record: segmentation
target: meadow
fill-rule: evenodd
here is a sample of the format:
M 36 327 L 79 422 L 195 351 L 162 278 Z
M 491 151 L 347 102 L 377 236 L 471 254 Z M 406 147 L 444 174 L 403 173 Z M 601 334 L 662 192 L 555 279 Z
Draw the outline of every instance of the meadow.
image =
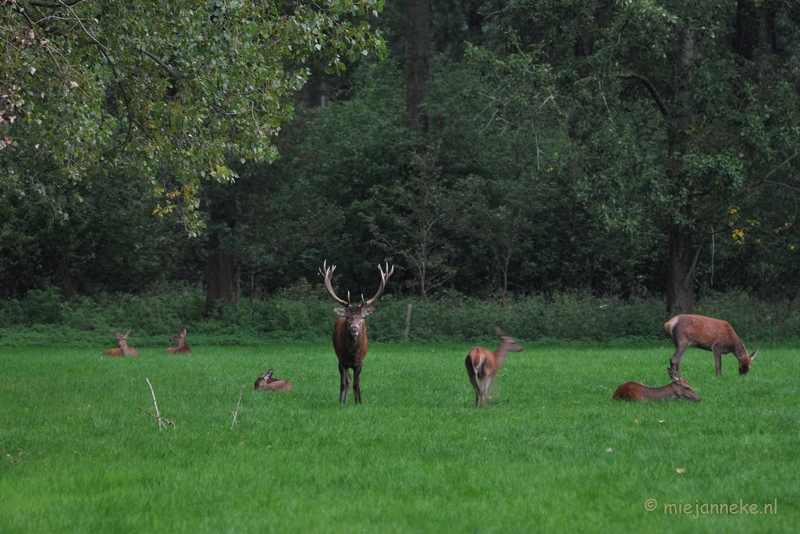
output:
M 681 369 L 703 402 L 629 403 L 610 401 L 616 386 L 632 379 L 655 387 L 666 384 L 671 344 L 616 346 L 609 344 L 549 345 L 524 342 L 525 352 L 511 355 L 497 376 L 488 407 L 476 410 L 463 361 L 470 344 L 375 343 L 371 346 L 362 375 L 363 405 L 339 405 L 337 362 L 329 343 L 270 344 L 255 346 L 194 346 L 192 356 L 165 355 L 162 348 L 140 348 L 137 358 L 101 358 L 98 348 L 0 348 L 0 532 L 610 532 L 794 532 L 800 523 L 800 404 L 799 351 L 791 345 L 762 345 L 749 375 L 739 377 L 735 358 L 724 355 L 722 377 L 715 377 L 712 353 L 689 348 Z M 254 380 L 272 366 L 276 377 L 293 381 L 294 392 L 279 394 L 252 390 Z M 156 420 L 137 408 L 155 411 L 146 378 L 152 383 L 161 413 L 176 426 L 160 430 Z M 241 387 L 245 385 L 235 427 L 230 425 Z

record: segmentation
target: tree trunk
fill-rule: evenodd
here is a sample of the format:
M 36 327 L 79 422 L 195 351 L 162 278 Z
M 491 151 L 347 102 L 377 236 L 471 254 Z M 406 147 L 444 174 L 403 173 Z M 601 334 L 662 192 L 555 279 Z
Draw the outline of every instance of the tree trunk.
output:
M 687 313 L 693 313 L 693 281 L 694 261 L 693 232 L 690 228 L 681 226 L 674 221 L 669 224 L 668 236 L 669 244 L 669 254 L 667 274 L 667 310 L 672 315 Z
M 406 43 L 406 60 L 407 64 L 406 75 L 407 126 L 418 133 L 426 133 L 428 125 L 428 118 L 420 109 L 420 105 L 428 94 L 429 90 L 430 48 L 430 5 L 429 0 L 408 0 L 408 35 Z
M 205 311 L 206 315 L 210 315 L 214 310 L 216 302 L 219 301 L 225 306 L 229 305 L 232 300 L 234 292 L 234 276 L 235 272 L 233 256 L 220 249 L 220 239 L 218 233 L 214 233 L 209 236 L 209 252 L 207 268 L 207 285 L 205 307 Z
M 218 300 L 224 306 L 230 305 L 234 295 L 236 270 L 233 253 L 225 249 L 222 240 L 222 236 L 235 231 L 236 221 L 236 184 L 225 185 L 217 184 L 209 186 L 206 199 L 208 208 L 209 219 L 208 226 L 208 261 L 206 270 L 207 280 L 205 311 L 206 315 L 211 315 Z

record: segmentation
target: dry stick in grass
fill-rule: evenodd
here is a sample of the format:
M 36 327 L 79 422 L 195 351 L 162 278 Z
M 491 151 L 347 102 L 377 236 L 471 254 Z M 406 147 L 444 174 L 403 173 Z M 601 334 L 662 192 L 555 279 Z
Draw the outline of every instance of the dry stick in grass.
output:
M 231 426 L 235 426 L 237 424 L 237 420 L 239 408 L 243 393 L 247 385 L 248 384 L 246 384 L 242 386 L 235 410 L 233 413 L 233 418 Z
M 145 413 L 159 420 L 159 429 L 163 423 L 165 427 L 166 425 L 167 424 L 172 425 L 174 428 L 175 426 L 174 422 L 171 421 L 164 418 L 161 418 L 154 414 L 138 406 L 136 407 Z
M 156 413 L 155 415 L 145 410 L 140 407 L 136 407 L 144 412 L 152 416 L 158 420 L 159 431 L 163 425 L 166 429 L 167 423 L 175 428 L 175 424 L 171 421 L 162 417 L 161 417 L 156 398 L 152 385 L 147 377 L 146 380 L 150 388 L 155 407 Z

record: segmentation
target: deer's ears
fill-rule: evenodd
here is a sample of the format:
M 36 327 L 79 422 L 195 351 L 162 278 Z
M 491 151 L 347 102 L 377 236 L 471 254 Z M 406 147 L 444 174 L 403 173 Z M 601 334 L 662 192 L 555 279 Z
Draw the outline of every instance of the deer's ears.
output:
M 750 356 L 750 360 L 752 361 L 756 356 L 758 352 L 759 349 L 756 349 Z
M 669 368 L 668 369 L 668 373 L 673 382 L 680 383 L 680 379 L 681 379 L 679 372 L 673 369 Z
M 344 317 L 346 314 L 346 309 L 341 307 L 333 307 L 332 310 L 338 315 Z
M 363 310 L 363 316 L 368 316 L 374 313 L 378 309 L 375 307 L 371 306 L 366 308 Z

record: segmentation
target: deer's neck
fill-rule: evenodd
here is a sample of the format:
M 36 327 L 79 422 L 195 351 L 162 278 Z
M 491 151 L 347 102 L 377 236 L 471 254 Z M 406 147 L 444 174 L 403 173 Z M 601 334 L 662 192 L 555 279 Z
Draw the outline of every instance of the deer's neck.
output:
M 644 386 L 644 392 L 647 397 L 653 399 L 676 399 L 679 397 L 677 389 L 674 383 L 664 386 L 656 388 Z

